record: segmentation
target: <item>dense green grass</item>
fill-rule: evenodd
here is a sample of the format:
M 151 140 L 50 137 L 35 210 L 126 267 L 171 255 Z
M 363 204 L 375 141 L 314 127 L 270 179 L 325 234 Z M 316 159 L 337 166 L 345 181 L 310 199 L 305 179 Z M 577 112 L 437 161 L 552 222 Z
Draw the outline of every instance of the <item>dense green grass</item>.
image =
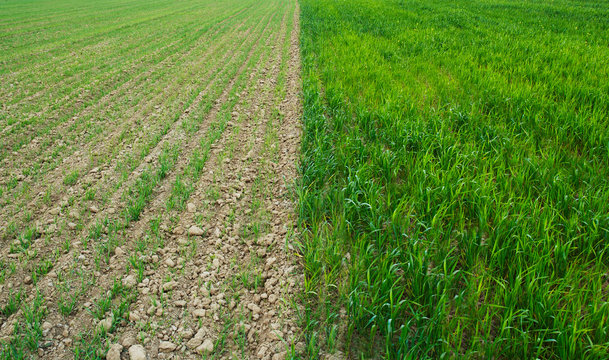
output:
M 609 234 L 609 46 L 609 3 L 582 1 L 439 1 L 301 0 L 304 101 L 303 157 L 299 207 L 306 275 L 305 291 L 308 356 L 339 350 L 358 357 L 413 358 L 606 358 L 609 348 L 608 264 Z

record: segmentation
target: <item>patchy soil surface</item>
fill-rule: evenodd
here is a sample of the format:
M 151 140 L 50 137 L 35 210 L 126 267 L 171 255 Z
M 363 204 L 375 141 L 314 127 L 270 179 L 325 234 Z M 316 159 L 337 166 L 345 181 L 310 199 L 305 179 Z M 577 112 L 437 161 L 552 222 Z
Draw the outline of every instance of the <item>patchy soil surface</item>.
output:
M 131 5 L 115 22 L 100 16 L 105 25 L 86 30 L 83 26 L 65 27 L 61 19 L 70 11 L 60 3 L 52 17 L 35 16 L 29 21 L 56 27 L 59 34 L 43 34 L 47 41 L 29 46 L 42 54 L 38 59 L 28 52 L 12 54 L 2 78 L 3 119 L 13 119 L 2 131 L 0 185 L 0 240 L 4 245 L 0 250 L 0 333 L 2 357 L 142 359 L 235 358 L 283 359 L 294 356 L 302 345 L 296 314 L 299 308 L 295 299 L 304 278 L 294 249 L 295 223 L 293 184 L 300 143 L 300 100 L 299 13 L 297 1 L 185 2 L 174 8 L 157 4 L 148 11 Z M 35 25 L 15 20 L 13 39 Z M 42 86 L 26 75 L 35 74 L 53 86 Z M 74 9 L 86 18 L 95 9 Z M 110 17 L 117 9 L 110 7 L 99 10 Z M 70 51 L 64 47 L 71 30 L 73 38 Z M 18 61 L 26 57 L 32 61 L 27 66 Z

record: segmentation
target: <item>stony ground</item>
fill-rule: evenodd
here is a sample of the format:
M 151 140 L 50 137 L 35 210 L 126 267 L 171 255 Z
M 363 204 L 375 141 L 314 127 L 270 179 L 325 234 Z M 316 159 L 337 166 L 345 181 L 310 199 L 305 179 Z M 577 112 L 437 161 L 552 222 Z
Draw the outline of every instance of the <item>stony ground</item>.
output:
M 295 233 L 293 184 L 299 148 L 300 70 L 298 43 L 299 13 L 297 1 L 269 1 L 261 2 L 183 2 L 169 16 L 165 7 L 156 8 L 124 34 L 118 19 L 110 29 L 74 40 L 68 52 L 60 34 L 35 48 L 42 55 L 23 68 L 17 60 L 27 55 L 17 52 L 2 78 L 3 118 L 23 117 L 2 129 L 0 236 L 1 240 L 0 324 L 1 357 L 141 359 L 236 358 L 281 359 L 294 356 L 302 345 L 297 320 L 298 305 L 295 300 L 303 279 L 293 244 Z M 51 16 L 40 15 L 39 22 L 53 28 L 67 8 Z M 105 67 L 98 61 L 114 51 L 115 66 Z M 24 22 L 14 21 L 15 34 L 29 30 Z M 152 38 L 145 26 L 156 29 L 162 25 L 165 31 Z M 27 75 L 38 74 L 38 79 L 54 86 L 43 86 Z

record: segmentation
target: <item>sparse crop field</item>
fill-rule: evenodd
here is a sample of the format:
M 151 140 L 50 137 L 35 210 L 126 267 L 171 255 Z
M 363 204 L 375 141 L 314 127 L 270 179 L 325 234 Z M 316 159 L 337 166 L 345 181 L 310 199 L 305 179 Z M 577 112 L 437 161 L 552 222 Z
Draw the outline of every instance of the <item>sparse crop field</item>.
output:
M 609 350 L 609 5 L 606 1 L 416 0 L 301 0 L 304 121 L 299 210 L 305 280 L 306 351 L 309 358 L 326 352 L 356 358 L 379 357 L 390 359 L 457 358 L 506 359 L 608 359 Z
M 22 1 L 12 0 L 0 2 L 0 313 L 0 358 L 88 359 L 155 358 L 270 358 L 277 353 L 289 358 L 299 340 L 295 301 L 303 273 L 297 270 L 292 242 L 295 227 L 293 182 L 299 150 L 300 85 L 299 10 L 295 0 L 183 0 Z

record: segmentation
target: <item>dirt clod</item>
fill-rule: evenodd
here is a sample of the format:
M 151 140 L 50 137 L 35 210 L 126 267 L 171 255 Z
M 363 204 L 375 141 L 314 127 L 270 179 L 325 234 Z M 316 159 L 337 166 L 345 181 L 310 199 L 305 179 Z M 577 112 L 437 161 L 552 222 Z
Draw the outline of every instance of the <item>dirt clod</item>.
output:
M 112 344 L 109 349 L 106 355 L 106 360 L 120 360 L 121 358 L 121 352 L 123 348 L 124 347 L 120 344 Z
M 124 286 L 127 288 L 132 288 L 137 284 L 137 280 L 135 276 L 136 275 L 129 275 L 123 279 L 122 282 L 123 286 Z
M 189 235 L 196 236 L 200 236 L 204 235 L 204 231 L 199 227 L 195 225 L 193 225 L 189 228 L 188 233 Z
M 210 339 L 206 339 L 200 346 L 196 348 L 196 351 L 200 353 L 209 353 L 213 352 L 214 348 L 214 344 L 213 343 Z
M 161 341 L 159 345 L 159 350 L 162 352 L 172 352 L 176 349 L 177 345 L 173 343 L 168 341 Z
M 129 352 L 130 360 L 146 360 L 146 352 L 143 346 L 138 344 L 139 345 L 133 345 L 129 348 Z

